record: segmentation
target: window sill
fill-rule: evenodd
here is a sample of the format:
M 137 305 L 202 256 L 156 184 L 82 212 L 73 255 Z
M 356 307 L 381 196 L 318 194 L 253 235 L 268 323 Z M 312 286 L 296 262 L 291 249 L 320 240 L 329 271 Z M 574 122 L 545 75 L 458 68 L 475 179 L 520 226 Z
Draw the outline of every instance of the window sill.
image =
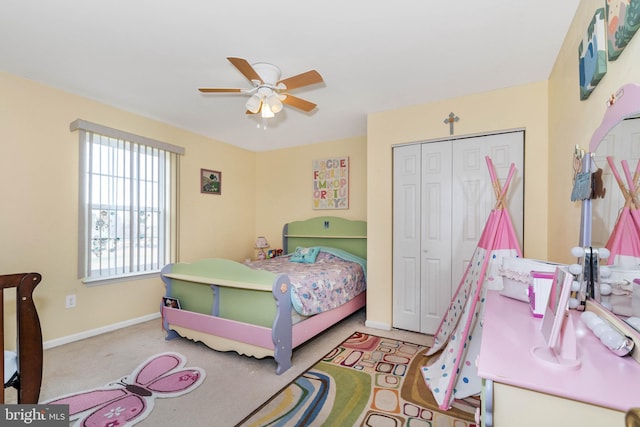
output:
M 118 276 L 113 276 L 102 278 L 83 278 L 81 282 L 89 287 L 105 285 L 117 283 L 128 282 L 132 281 L 145 279 L 150 278 L 159 278 L 160 270 L 155 270 L 157 271 L 130 274 Z

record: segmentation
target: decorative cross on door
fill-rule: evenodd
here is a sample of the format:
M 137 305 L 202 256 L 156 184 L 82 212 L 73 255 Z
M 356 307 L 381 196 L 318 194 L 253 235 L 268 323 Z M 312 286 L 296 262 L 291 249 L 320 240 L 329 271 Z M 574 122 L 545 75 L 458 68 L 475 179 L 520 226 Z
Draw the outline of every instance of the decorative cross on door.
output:
M 458 115 L 457 117 L 452 111 L 447 118 L 445 118 L 444 122 L 445 124 L 449 124 L 450 131 L 450 135 L 453 135 L 454 133 L 454 123 L 458 121 L 459 119 Z

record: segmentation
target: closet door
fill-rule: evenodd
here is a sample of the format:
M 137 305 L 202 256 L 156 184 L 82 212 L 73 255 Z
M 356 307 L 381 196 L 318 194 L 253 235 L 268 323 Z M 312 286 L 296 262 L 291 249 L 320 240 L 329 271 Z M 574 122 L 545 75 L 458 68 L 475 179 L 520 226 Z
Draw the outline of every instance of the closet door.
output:
M 393 235 L 393 325 L 398 328 L 419 331 L 420 327 L 421 245 L 421 145 L 417 144 L 393 148 L 393 157 L 394 178 L 393 187 Z
M 453 177 L 452 168 L 452 144 L 448 141 L 434 143 L 422 144 L 422 174 L 421 209 L 422 229 L 421 246 L 422 252 L 421 257 L 420 332 L 429 333 L 435 332 L 452 299 L 452 217 L 451 213 Z
M 523 164 L 524 132 L 513 132 L 504 134 L 394 147 L 393 225 L 393 327 L 431 334 L 435 333 L 478 243 L 490 212 L 495 206 L 496 198 L 488 172 L 485 156 L 490 156 L 503 185 L 511 163 L 515 163 L 517 173 L 510 186 L 508 195 L 509 209 L 517 235 L 522 243 L 523 217 Z
M 449 141 L 436 143 L 411 145 L 394 148 L 394 194 L 393 287 L 393 325 L 398 328 L 424 332 L 435 330 L 451 299 L 451 205 L 452 183 L 452 147 Z

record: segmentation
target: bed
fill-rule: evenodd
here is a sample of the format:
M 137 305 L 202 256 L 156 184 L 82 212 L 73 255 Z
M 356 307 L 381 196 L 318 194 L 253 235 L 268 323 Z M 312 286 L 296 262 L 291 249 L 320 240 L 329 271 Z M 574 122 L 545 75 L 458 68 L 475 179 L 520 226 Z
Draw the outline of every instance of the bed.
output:
M 226 259 L 212 258 L 189 263 L 174 263 L 163 267 L 161 274 L 166 289 L 161 308 L 163 323 L 167 339 L 179 337 L 202 342 L 210 348 L 221 351 L 235 351 L 239 354 L 258 358 L 273 357 L 276 363 L 276 374 L 281 374 L 291 368 L 292 350 L 366 305 L 366 222 L 326 216 L 285 224 L 283 231 L 283 250 L 287 255 L 270 260 L 241 263 Z M 317 290 L 330 301 L 323 309 L 310 303 L 314 296 L 312 290 Z M 311 273 L 323 275 L 313 281 L 302 283 Z M 342 279 L 335 278 L 336 272 L 344 275 Z

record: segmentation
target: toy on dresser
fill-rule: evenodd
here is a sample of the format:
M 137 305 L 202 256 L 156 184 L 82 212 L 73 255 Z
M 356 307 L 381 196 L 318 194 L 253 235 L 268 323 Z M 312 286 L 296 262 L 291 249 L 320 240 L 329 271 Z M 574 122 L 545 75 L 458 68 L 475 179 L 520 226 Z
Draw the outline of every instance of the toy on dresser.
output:
M 610 277 L 611 271 L 609 267 L 600 265 L 600 260 L 608 258 L 610 254 L 609 250 L 605 248 L 598 249 L 590 247 L 574 247 L 571 251 L 572 255 L 579 258 L 579 262 L 575 264 L 570 265 L 569 270 L 576 279 L 572 288 L 573 294 L 570 303 L 570 308 L 574 308 L 584 312 L 586 301 L 590 298 L 600 302 L 601 300 L 601 295 L 608 295 L 612 292 L 610 286 L 601 287 L 600 278 Z
M 573 254 L 580 258 L 578 264 L 570 265 L 570 270 L 576 277 L 580 287 L 574 296 L 578 299 L 578 306 L 572 307 L 582 311 L 586 305 L 586 301 L 590 299 L 594 300 L 616 315 L 627 317 L 640 317 L 640 268 L 624 267 L 613 265 L 601 265 L 600 260 L 608 258 L 609 252 L 606 248 L 598 249 L 577 247 L 572 250 Z
M 605 346 L 615 354 L 619 356 L 625 356 L 633 352 L 634 344 L 633 340 L 625 335 L 609 322 L 591 311 L 586 311 L 581 314 L 581 319 L 600 340 Z
M 593 310 L 588 309 L 589 301 L 595 301 L 598 306 L 609 310 L 613 309 L 607 297 L 612 293 L 612 287 L 610 283 L 606 283 L 606 279 L 611 277 L 611 270 L 608 266 L 600 265 L 600 260 L 608 258 L 610 254 L 609 250 L 605 248 L 596 249 L 591 247 L 574 247 L 571 254 L 580 259 L 578 263 L 570 265 L 569 270 L 573 275 L 575 279 L 571 286 L 572 296 L 569 303 L 569 307 L 582 311 L 581 319 L 610 351 L 619 356 L 626 356 L 634 350 L 634 341 L 616 326 L 610 322 L 610 317 L 601 316 Z

